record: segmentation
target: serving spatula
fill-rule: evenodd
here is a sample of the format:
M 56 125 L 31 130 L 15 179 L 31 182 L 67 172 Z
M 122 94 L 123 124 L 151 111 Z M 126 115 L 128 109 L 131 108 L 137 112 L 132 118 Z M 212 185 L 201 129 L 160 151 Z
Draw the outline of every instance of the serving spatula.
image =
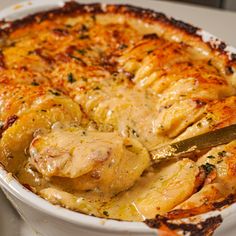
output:
M 168 160 L 174 158 L 179 158 L 183 157 L 196 155 L 198 153 L 211 148 L 219 145 L 226 144 L 234 140 L 236 140 L 236 124 L 234 124 L 229 126 L 222 128 L 206 133 L 196 136 L 183 140 L 173 143 L 159 147 L 150 150 L 151 159 L 152 159 L 154 163 L 158 163 L 164 160 Z

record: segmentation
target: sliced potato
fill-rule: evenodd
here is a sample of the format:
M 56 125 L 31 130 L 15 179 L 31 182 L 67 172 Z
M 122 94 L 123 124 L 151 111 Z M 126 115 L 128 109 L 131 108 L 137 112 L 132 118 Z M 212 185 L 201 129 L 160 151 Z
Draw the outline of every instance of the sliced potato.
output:
M 70 99 L 63 97 L 56 97 L 46 101 L 37 106 L 37 108 L 29 110 L 29 112 L 24 113 L 13 125 L 4 132 L 2 138 L 0 142 L 0 154 L 1 152 L 0 160 L 2 164 L 6 167 L 8 171 L 16 173 L 24 163 L 26 159 L 27 155 L 27 150 L 35 132 L 41 130 L 50 130 L 50 129 L 54 123 L 59 122 L 64 125 L 69 124 L 79 124 L 81 117 L 81 112 L 79 106 Z
M 212 101 L 206 105 L 204 114 L 202 115 L 201 119 L 200 119 L 191 126 L 188 127 L 182 134 L 177 137 L 175 141 L 181 140 L 205 133 L 211 131 L 224 127 L 236 122 L 236 96 L 232 96 L 225 99 Z
M 54 188 L 50 187 L 48 188 L 42 189 L 39 193 L 40 197 L 41 196 L 55 205 L 60 205 L 64 207 L 90 215 L 95 215 L 99 216 L 99 212 L 96 210 L 99 208 L 100 204 L 92 203 L 83 197 L 78 197 L 74 195 L 64 191 Z
M 195 180 L 197 175 L 199 171 L 198 168 L 194 162 L 188 159 L 184 159 L 159 170 L 157 174 L 152 179 L 152 181 L 142 188 L 142 191 L 140 195 L 138 195 L 134 202 L 137 209 L 144 218 L 154 218 L 156 214 L 162 214 L 167 212 L 177 205 L 182 202 L 194 193 L 195 189 Z
M 232 142 L 226 145 L 219 146 L 212 149 L 207 153 L 198 159 L 196 165 L 204 167 L 207 172 L 209 175 L 212 171 L 216 171 L 216 174 L 213 179 L 210 180 L 211 182 L 223 184 L 226 189 L 228 188 L 229 189 L 234 193 L 236 189 L 236 141 L 232 141 Z
M 226 189 L 224 185 L 217 183 L 212 183 L 214 184 L 209 184 L 204 186 L 200 191 L 192 195 L 190 198 L 183 202 L 179 205 L 174 208 L 177 209 L 190 209 L 200 207 L 204 205 L 208 206 L 207 205 L 212 203 L 227 196 L 228 191 L 225 191 Z M 198 212 L 201 213 L 203 212 Z
M 95 188 L 105 194 L 113 195 L 127 189 L 132 186 L 142 173 L 149 165 L 150 160 L 148 153 L 142 145 L 136 140 L 128 138 L 124 138 L 115 133 L 108 133 L 93 131 L 86 131 L 74 128 L 75 129 L 62 129 L 56 130 L 48 134 L 36 137 L 32 142 L 30 148 L 31 159 L 30 160 L 31 164 L 45 177 L 63 177 L 63 179 L 54 178 L 54 181 L 60 185 L 60 183 L 66 183 L 74 190 L 94 190 Z
M 171 210 L 189 197 L 195 192 L 196 184 L 196 178 L 199 172 L 198 168 L 194 162 L 188 159 L 184 159 L 176 163 L 172 162 L 159 165 L 157 169 L 153 170 L 147 170 L 147 173 L 139 179 L 136 183 L 130 190 L 119 194 L 102 207 L 102 211 L 106 211 L 110 218 L 132 221 L 141 221 L 147 218 L 153 218 L 157 214 L 163 214 Z

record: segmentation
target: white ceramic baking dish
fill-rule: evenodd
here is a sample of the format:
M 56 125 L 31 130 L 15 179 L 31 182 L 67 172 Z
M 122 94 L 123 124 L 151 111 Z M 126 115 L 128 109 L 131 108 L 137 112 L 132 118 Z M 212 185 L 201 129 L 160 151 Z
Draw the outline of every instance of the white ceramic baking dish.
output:
M 157 235 L 157 230 L 151 229 L 143 223 L 126 222 L 111 220 L 106 220 L 71 211 L 61 207 L 53 205 L 31 192 L 20 184 L 18 181 L 13 178 L 0 166 L 0 186 L 8 198 L 23 218 L 39 235 L 50 236 L 84 236 L 82 235 L 90 236 L 115 235 L 119 236 L 132 235 L 144 235 L 146 236 Z M 4 18 L 9 19 L 17 19 L 30 14 L 44 10 L 54 8 L 59 6 L 63 6 L 63 1 L 53 0 L 39 0 L 41 1 L 24 2 L 19 5 L 10 7 L 5 9 L 0 12 L 0 19 Z M 234 219 L 236 215 L 236 204 L 235 204 L 220 212 L 223 218 L 223 224 L 216 230 L 215 235 L 225 235 L 230 236 L 236 235 L 236 227 L 234 224 Z M 136 4 L 143 7 L 150 8 L 158 11 L 154 1 L 148 0 L 143 1 L 141 0 L 135 1 L 128 0 L 124 1 L 112 1 L 113 3 L 117 2 L 121 3 Z M 216 41 L 216 38 L 203 30 L 199 31 L 205 41 Z M 230 47 L 226 48 L 231 52 L 236 52 L 235 48 Z M 206 217 L 213 215 L 209 213 L 204 216 Z M 79 1 L 82 2 L 87 3 L 90 1 Z M 101 2 L 107 2 L 112 3 L 109 1 L 98 1 Z

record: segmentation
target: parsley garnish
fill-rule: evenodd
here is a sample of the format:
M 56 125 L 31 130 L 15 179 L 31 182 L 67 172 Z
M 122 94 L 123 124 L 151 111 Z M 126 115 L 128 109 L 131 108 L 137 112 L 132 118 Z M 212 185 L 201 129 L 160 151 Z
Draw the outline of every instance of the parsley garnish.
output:
M 129 133 L 130 131 L 132 135 L 138 138 L 139 136 L 139 135 L 136 130 L 135 131 L 132 127 L 131 129 L 128 125 L 127 129 L 128 127 Z
M 103 211 L 103 214 L 108 217 L 109 215 L 108 211 Z
M 201 165 L 201 166 L 204 170 L 206 174 L 207 175 L 211 173 L 211 171 L 215 169 L 215 166 L 209 163 L 205 163 L 207 164 Z
M 218 156 L 221 157 L 225 157 L 226 155 L 226 151 L 222 150 L 224 151 L 218 152 Z
M 80 31 L 85 32 L 87 32 L 89 30 L 87 26 L 83 24 L 82 25 Z
M 87 77 L 81 76 L 81 78 L 83 81 L 87 81 L 89 79 L 85 78 Z
M 86 66 L 86 63 L 80 58 L 73 55 L 69 55 L 70 57 L 80 62 L 85 66 Z
M 208 124 L 209 122 L 210 124 L 213 120 L 213 118 L 211 117 L 207 117 Z
M 197 122 L 197 127 L 200 128 L 202 127 L 202 123 L 200 121 L 198 124 Z
M 79 34 L 79 39 L 83 39 L 81 40 L 85 39 L 89 39 L 90 38 L 89 35 L 81 34 L 80 36 Z
M 76 81 L 74 78 L 74 77 L 72 73 L 69 73 L 67 77 L 68 82 L 71 83 L 77 82 Z
M 79 49 L 76 51 L 82 55 L 85 55 L 86 51 L 87 50 L 81 49 Z
M 129 144 L 124 146 L 127 148 L 130 148 L 134 146 L 131 144 Z
M 93 21 L 96 21 L 96 17 L 97 16 L 93 15 L 91 17 Z
M 34 81 L 30 84 L 33 86 L 40 86 L 38 85 L 40 84 L 35 81 Z
M 56 96 L 60 96 L 61 94 L 57 91 L 49 90 L 49 92 Z
M 122 43 L 122 44 L 119 45 L 118 49 L 123 50 L 121 49 L 126 49 L 128 46 L 127 45 Z
M 214 157 L 216 156 L 210 155 L 208 156 L 207 157 L 207 158 L 212 159 L 216 158 Z
M 148 49 L 147 54 L 151 54 L 154 50 L 149 50 Z
M 100 89 L 97 85 L 94 89 L 93 87 L 93 90 L 100 90 Z

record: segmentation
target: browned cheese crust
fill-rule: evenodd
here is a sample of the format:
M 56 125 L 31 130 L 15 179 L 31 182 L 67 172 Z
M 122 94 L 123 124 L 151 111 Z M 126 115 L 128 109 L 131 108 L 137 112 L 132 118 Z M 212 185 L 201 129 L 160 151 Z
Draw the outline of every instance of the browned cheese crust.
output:
M 175 223 L 174 220 L 193 216 L 230 205 L 235 202 L 236 184 L 236 142 L 214 148 L 204 155 L 190 159 L 184 159 L 175 163 L 171 161 L 157 166 L 157 170 L 150 166 L 149 159 L 142 157 L 140 162 L 131 162 L 128 156 L 143 151 L 143 146 L 148 150 L 155 145 L 159 145 L 183 139 L 223 127 L 236 122 L 236 54 L 227 52 L 227 45 L 219 40 L 204 42 L 200 35 L 201 29 L 157 12 L 128 5 L 80 4 L 73 1 L 65 3 L 63 7 L 34 14 L 11 22 L 1 21 L 0 28 L 0 163 L 17 177 L 22 184 L 51 202 L 77 211 L 102 217 L 136 221 L 153 218 L 145 221 L 150 227 L 159 228 L 169 233 L 190 232 L 190 235 L 211 235 L 222 221 L 220 215 L 196 224 Z M 102 152 L 93 153 L 94 162 L 84 163 L 90 166 L 83 175 L 75 168 L 76 158 L 64 162 L 68 154 L 58 131 L 54 131 L 55 126 L 60 126 L 69 146 L 75 151 L 73 136 L 89 147 L 89 140 L 80 135 L 91 137 L 98 135 L 98 139 L 108 142 L 111 147 Z M 113 149 L 122 152 L 127 159 L 127 165 L 121 160 L 117 166 L 111 166 L 119 156 L 113 156 Z M 137 166 L 132 170 L 124 170 L 133 164 Z M 55 148 L 45 147 L 45 140 Z M 83 204 L 78 204 L 77 198 L 83 199 Z M 65 153 L 56 152 L 58 147 Z M 111 170 L 120 177 L 116 179 Z M 117 142 L 112 144 L 112 136 Z M 58 145 L 53 142 L 58 139 Z

